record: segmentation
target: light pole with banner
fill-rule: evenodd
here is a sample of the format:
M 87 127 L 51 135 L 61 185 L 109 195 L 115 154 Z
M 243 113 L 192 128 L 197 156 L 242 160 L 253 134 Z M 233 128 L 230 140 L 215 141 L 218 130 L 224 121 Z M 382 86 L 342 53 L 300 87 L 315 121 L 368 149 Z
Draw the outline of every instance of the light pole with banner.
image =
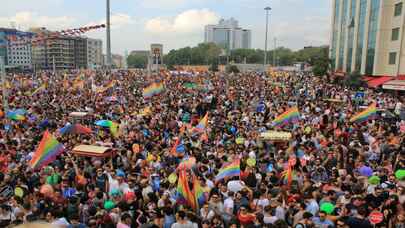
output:
M 268 32 L 269 16 L 269 12 L 271 9 L 270 7 L 267 7 L 263 9 L 266 11 L 266 27 L 265 38 L 265 42 L 264 59 L 264 71 L 266 71 L 267 59 L 268 40 Z
M 2 87 L 2 98 L 4 113 L 7 113 L 8 109 L 8 105 L 7 90 L 6 79 L 5 64 L 5 60 L 4 56 L 0 56 L 0 72 Z

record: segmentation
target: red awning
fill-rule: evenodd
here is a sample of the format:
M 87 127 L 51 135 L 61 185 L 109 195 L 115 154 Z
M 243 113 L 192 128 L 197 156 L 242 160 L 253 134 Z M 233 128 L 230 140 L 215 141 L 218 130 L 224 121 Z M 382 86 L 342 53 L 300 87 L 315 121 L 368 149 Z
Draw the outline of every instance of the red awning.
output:
M 383 77 L 378 77 L 367 82 L 368 86 L 368 87 L 372 88 L 376 88 L 381 85 L 384 84 L 384 83 L 389 81 L 395 79 L 394 77 L 390 77 L 382 76 Z
M 371 80 L 376 79 L 376 77 L 373 77 L 365 76 L 364 75 L 363 80 L 367 82 Z

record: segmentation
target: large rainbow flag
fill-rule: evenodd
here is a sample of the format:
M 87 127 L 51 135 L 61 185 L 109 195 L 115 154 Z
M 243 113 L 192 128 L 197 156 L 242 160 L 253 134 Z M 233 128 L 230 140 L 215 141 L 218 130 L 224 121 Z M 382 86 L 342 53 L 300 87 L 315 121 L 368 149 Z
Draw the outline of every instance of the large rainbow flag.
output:
M 47 131 L 44 134 L 42 139 L 38 147 L 29 163 L 30 167 L 34 169 L 34 170 L 38 170 L 47 165 L 55 160 L 57 156 L 61 154 L 64 150 L 64 146 L 60 143 L 57 140 L 54 136 Z
M 191 208 L 195 210 L 196 208 L 196 201 L 194 195 L 191 191 L 187 180 L 186 172 L 183 170 L 179 172 L 179 174 L 178 183 L 176 191 L 177 191 L 176 196 L 177 194 L 176 201 L 179 204 L 185 205 L 189 205 Z
M 225 178 L 227 178 L 240 175 L 240 161 L 239 159 L 224 165 L 223 168 L 220 169 L 216 177 L 215 176 L 215 181 L 217 182 Z
M 145 98 L 149 98 L 155 95 L 159 94 L 164 90 L 164 86 L 163 83 L 152 83 L 151 85 L 143 89 L 143 97 Z
M 275 118 L 272 123 L 272 126 L 276 127 L 277 126 L 282 126 L 299 119 L 300 115 L 299 111 L 297 107 L 293 107 L 288 110 Z
M 208 197 L 208 193 L 204 191 L 204 190 L 201 185 L 200 182 L 196 176 L 194 174 L 193 179 L 193 186 L 194 196 L 196 201 L 196 205 L 197 207 L 201 207 L 206 201 L 207 203 Z
M 375 117 L 377 113 L 376 103 L 372 103 L 368 108 L 361 112 L 353 116 L 350 120 L 350 122 L 354 122 L 359 123 L 366 121 L 370 119 L 375 118 Z

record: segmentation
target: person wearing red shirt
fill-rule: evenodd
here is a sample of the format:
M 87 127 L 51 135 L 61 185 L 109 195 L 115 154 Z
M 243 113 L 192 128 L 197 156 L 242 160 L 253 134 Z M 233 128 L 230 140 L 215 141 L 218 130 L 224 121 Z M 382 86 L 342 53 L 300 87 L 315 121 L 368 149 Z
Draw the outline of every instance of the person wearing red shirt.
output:
M 256 216 L 253 214 L 248 212 L 246 208 L 245 207 L 241 207 L 239 211 L 237 216 L 238 220 L 239 221 L 241 225 L 245 225 L 252 224 L 255 220 Z

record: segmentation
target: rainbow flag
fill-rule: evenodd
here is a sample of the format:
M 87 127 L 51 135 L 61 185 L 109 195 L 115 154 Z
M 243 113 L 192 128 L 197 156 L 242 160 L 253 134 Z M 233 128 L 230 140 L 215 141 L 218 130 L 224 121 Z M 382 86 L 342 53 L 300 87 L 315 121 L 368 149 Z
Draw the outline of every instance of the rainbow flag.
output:
M 276 127 L 277 126 L 282 126 L 294 121 L 298 120 L 300 116 L 300 114 L 297 107 L 293 107 L 282 114 L 276 117 L 273 121 L 272 126 Z
M 370 119 L 375 118 L 375 117 L 377 113 L 376 103 L 372 103 L 368 108 L 352 117 L 350 120 L 350 122 L 354 122 L 359 123 L 366 121 Z
M 192 132 L 195 133 L 200 133 L 204 131 L 205 131 L 205 130 L 208 125 L 208 112 L 200 121 L 197 125 L 197 126 L 192 129 Z
M 29 163 L 30 167 L 36 170 L 40 169 L 45 166 L 54 161 L 58 155 L 60 155 L 64 150 L 64 146 L 60 143 L 57 140 L 54 136 L 47 131 L 44 134 L 42 139 L 38 147 Z
M 194 195 L 191 191 L 187 180 L 186 172 L 184 171 L 180 171 L 179 173 L 177 189 L 176 190 L 176 202 L 179 204 L 185 205 L 189 205 L 191 208 L 195 210 L 196 208 L 196 201 Z
M 185 152 L 185 147 L 180 137 L 178 137 L 175 142 L 175 143 L 172 148 L 171 151 L 170 151 L 173 156 L 178 156 L 180 154 L 184 154 Z
M 281 176 L 283 180 L 287 183 L 288 186 L 292 186 L 291 185 L 293 178 L 294 172 L 293 174 L 292 166 L 289 164 L 287 169 L 286 170 L 282 172 Z
M 17 110 L 9 111 L 6 113 L 6 117 L 12 120 L 21 121 L 25 120 L 27 118 L 25 117 L 26 111 L 23 109 L 15 109 Z
M 208 199 L 208 193 L 204 191 L 204 190 L 201 185 L 200 182 L 196 176 L 194 174 L 193 179 L 193 187 L 194 197 L 196 201 L 196 205 L 199 209 Z
M 216 177 L 215 176 L 215 181 L 217 182 L 223 179 L 228 177 L 239 176 L 240 174 L 240 161 L 239 159 L 224 165 L 223 168 L 220 169 Z
M 155 95 L 159 94 L 164 90 L 164 86 L 163 83 L 152 83 L 151 85 L 143 89 L 143 97 L 145 98 L 149 98 Z
M 194 157 L 185 157 L 185 159 L 184 157 L 178 166 L 177 169 L 182 170 L 189 170 L 196 166 L 196 158 Z

